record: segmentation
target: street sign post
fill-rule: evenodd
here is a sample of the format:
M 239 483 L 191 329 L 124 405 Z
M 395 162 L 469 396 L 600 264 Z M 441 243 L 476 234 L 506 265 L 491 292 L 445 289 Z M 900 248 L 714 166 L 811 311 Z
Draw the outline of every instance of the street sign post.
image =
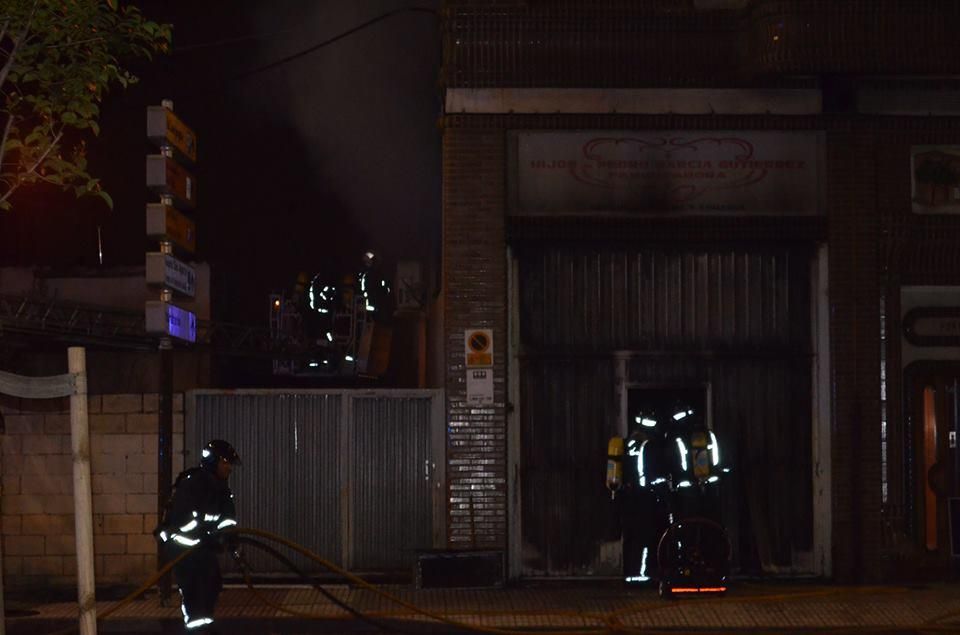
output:
M 165 287 L 190 298 L 195 297 L 196 285 L 196 274 L 193 268 L 170 255 L 160 252 L 148 252 L 146 256 L 146 281 L 147 285 Z
M 148 189 L 160 198 L 160 203 L 147 204 L 147 236 L 159 240 L 160 252 L 146 253 L 146 277 L 147 286 L 160 286 L 160 301 L 147 301 L 145 307 L 146 332 L 160 335 L 159 349 L 160 357 L 157 506 L 158 514 L 162 514 L 166 500 L 170 497 L 172 481 L 173 429 L 173 377 L 172 338 L 191 343 L 197 340 L 197 319 L 194 313 L 170 303 L 174 292 L 190 297 L 195 295 L 196 275 L 193 268 L 173 257 L 172 253 L 175 245 L 188 254 L 193 254 L 196 248 L 195 223 L 179 212 L 196 209 L 196 178 L 184 165 L 195 165 L 197 160 L 197 138 L 195 133 L 174 115 L 172 102 L 165 100 L 161 106 L 147 108 L 147 138 L 159 147 L 161 154 L 146 156 L 146 184 Z M 158 583 L 162 604 L 170 594 L 170 578 L 168 574 Z M 158 565 L 163 566 L 165 559 L 165 552 L 158 548 Z
M 171 206 L 160 204 L 146 204 L 146 229 L 148 237 L 163 242 L 170 242 L 173 246 L 186 254 L 193 254 L 196 249 L 196 230 L 195 223 L 175 208 Z
M 191 343 L 196 342 L 197 328 L 196 314 L 164 301 L 147 301 L 145 307 L 146 329 L 148 333 L 171 337 Z
M 161 106 L 152 106 L 147 108 L 147 138 L 160 148 L 169 147 L 173 148 L 179 159 L 187 161 L 192 164 L 197 162 L 197 138 L 194 132 L 177 117 L 172 110 Z
M 147 187 L 157 195 L 170 197 L 177 208 L 191 210 L 196 207 L 196 178 L 187 170 L 172 158 L 164 155 L 147 155 L 146 162 Z

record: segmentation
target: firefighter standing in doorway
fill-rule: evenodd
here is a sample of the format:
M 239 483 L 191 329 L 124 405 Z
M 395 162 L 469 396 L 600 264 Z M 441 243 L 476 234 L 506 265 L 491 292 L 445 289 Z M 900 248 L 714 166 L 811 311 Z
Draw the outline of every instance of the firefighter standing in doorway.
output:
M 667 434 L 668 427 L 659 414 L 651 410 L 637 413 L 631 426 L 632 430 L 626 440 L 623 456 L 623 470 L 622 487 L 618 487 L 621 499 L 621 524 L 623 539 L 623 574 L 626 583 L 641 583 L 649 581 L 656 571 L 656 546 L 661 534 L 672 521 L 669 516 L 671 441 Z
M 657 577 L 660 566 L 658 548 L 662 534 L 679 519 L 694 517 L 720 521 L 718 483 L 721 471 L 719 444 L 715 434 L 708 428 L 702 413 L 690 404 L 678 401 L 636 412 L 630 424 L 631 432 L 625 441 L 611 442 L 608 454 L 612 464 L 621 463 L 622 475 L 612 479 L 609 466 L 607 488 L 621 497 L 620 513 L 623 542 L 623 574 L 626 583 L 643 583 Z
M 200 466 L 186 470 L 179 475 L 174 486 L 174 493 L 157 531 L 158 538 L 163 544 L 167 562 L 174 559 L 188 549 L 193 550 L 175 566 L 173 571 L 182 599 L 181 605 L 186 632 L 213 634 L 214 610 L 222 585 L 218 554 L 226 548 L 238 558 L 236 542 L 233 534 L 225 534 L 224 530 L 237 524 L 233 496 L 228 486 L 228 479 L 234 466 L 240 464 L 240 458 L 235 449 L 225 440 L 212 440 L 202 449 Z

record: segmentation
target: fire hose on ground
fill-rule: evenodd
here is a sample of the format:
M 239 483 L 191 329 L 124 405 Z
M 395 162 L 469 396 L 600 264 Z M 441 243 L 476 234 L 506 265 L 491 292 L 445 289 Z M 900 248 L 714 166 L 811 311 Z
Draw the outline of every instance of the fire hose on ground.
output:
M 354 608 L 331 593 L 312 576 L 303 571 L 277 549 L 267 544 L 263 540 L 279 544 L 303 556 L 358 587 L 369 591 L 413 613 L 461 630 L 499 635 L 528 635 L 532 633 L 549 633 L 553 635 L 598 635 L 602 633 L 656 633 L 656 628 L 634 628 L 626 625 L 620 620 L 627 615 L 652 612 L 675 606 L 672 602 L 641 608 L 630 607 L 606 614 L 577 611 L 552 611 L 552 615 L 596 620 L 603 626 L 580 629 L 526 628 L 521 630 L 489 627 L 460 621 L 415 605 L 372 584 L 314 553 L 305 547 L 270 532 L 251 528 L 230 528 L 228 532 L 238 535 L 240 543 L 262 551 L 275 558 L 331 602 L 353 617 L 385 632 L 410 633 L 395 624 L 386 624 L 374 617 Z M 774 602 L 839 594 L 844 592 L 867 593 L 891 592 L 888 587 L 866 588 L 839 590 L 835 589 L 797 593 L 765 595 L 744 598 L 702 599 L 698 604 L 717 602 Z M 193 550 L 189 548 L 173 560 L 167 563 L 136 589 L 98 615 L 98 621 L 104 619 L 130 604 L 153 587 Z M 239 563 L 244 582 L 256 598 L 276 611 L 304 619 L 317 620 L 337 619 L 329 615 L 296 610 L 272 600 L 256 589 L 252 579 L 250 566 L 241 556 Z M 940 631 L 955 632 L 956 626 L 936 623 L 955 615 L 951 613 L 937 617 L 918 628 L 931 632 Z M 852 629 L 873 632 L 903 630 L 903 626 L 885 628 L 872 626 Z M 76 625 L 47 634 L 52 635 L 67 635 L 78 630 Z M 826 631 L 852 631 L 849 626 Z

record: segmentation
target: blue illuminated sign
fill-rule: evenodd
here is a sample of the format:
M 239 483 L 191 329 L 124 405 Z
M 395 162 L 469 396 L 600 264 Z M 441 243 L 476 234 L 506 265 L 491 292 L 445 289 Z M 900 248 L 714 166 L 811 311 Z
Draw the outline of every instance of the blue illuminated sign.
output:
M 197 326 L 196 315 L 175 305 L 163 302 L 147 301 L 146 306 L 146 329 L 148 333 L 166 335 L 190 342 L 196 342 Z

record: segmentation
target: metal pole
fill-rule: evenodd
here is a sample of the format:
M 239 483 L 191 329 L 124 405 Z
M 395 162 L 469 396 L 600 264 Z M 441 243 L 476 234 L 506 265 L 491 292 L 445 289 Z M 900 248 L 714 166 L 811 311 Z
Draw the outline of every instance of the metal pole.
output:
M 418 359 L 418 378 L 417 387 L 421 389 L 426 388 L 427 382 L 427 318 L 425 309 L 421 309 L 418 313 L 417 322 L 418 320 L 417 331 L 418 349 L 417 353 Z
M 960 487 L 960 449 L 957 448 L 960 443 L 960 392 L 960 388 L 956 375 L 953 379 L 952 391 L 953 409 L 953 444 L 948 444 L 953 451 L 952 459 L 954 470 L 954 478 L 950 488 L 949 493 L 955 496 L 959 495 L 958 490 Z
M 87 378 L 85 366 L 85 348 L 71 346 L 68 350 L 68 370 L 75 378 L 75 389 L 70 398 L 70 410 L 73 465 L 75 522 L 77 556 L 77 574 L 79 613 L 79 630 L 81 635 L 97 635 L 92 515 L 92 507 L 87 389 Z
M 160 360 L 158 448 L 158 521 L 162 519 L 166 503 L 171 495 L 172 483 L 172 466 L 173 392 L 173 367 L 172 342 L 169 337 L 162 337 L 159 346 Z M 171 591 L 171 577 L 168 573 L 157 583 L 161 604 L 165 605 Z M 158 564 L 161 568 L 165 564 L 163 547 L 158 546 Z

